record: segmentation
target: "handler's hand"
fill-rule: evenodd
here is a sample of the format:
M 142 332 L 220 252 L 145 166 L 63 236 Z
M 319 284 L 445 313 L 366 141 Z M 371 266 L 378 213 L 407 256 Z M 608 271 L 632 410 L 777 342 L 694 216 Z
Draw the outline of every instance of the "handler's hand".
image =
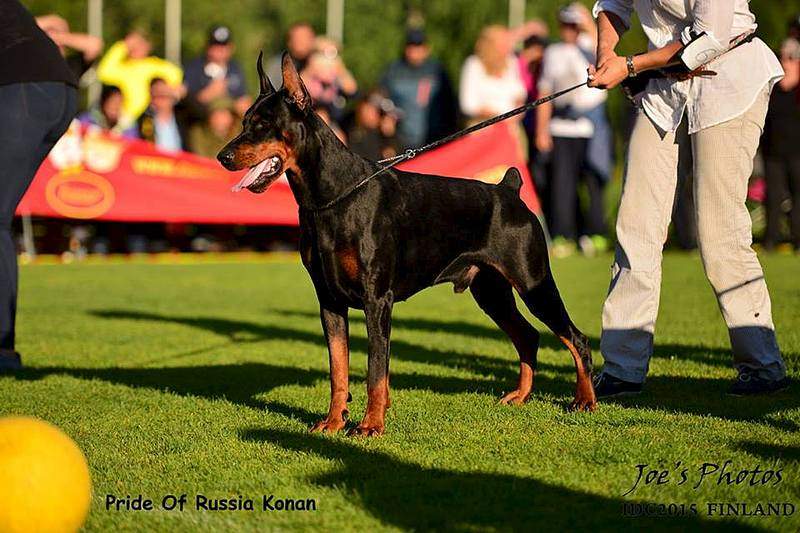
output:
M 627 58 L 615 55 L 607 59 L 594 70 L 590 67 L 589 72 L 590 78 L 588 86 L 603 89 L 612 89 L 621 83 L 628 75 L 626 59 Z

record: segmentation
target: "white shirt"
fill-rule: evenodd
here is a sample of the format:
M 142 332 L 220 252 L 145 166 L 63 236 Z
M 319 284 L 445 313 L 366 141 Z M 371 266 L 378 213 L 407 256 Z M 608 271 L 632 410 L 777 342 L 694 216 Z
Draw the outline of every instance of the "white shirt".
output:
M 460 83 L 459 97 L 461 109 L 464 114 L 473 117 L 478 115 L 485 110 L 494 115 L 504 113 L 521 105 L 524 101 L 527 93 L 519 73 L 516 57 L 510 55 L 507 59 L 506 69 L 500 77 L 490 75 L 476 56 L 472 55 L 466 59 L 462 69 Z
M 761 39 L 754 39 L 708 63 L 708 69 L 717 72 L 715 77 L 697 77 L 684 81 L 665 79 L 651 80 L 642 98 L 643 109 L 652 122 L 664 131 L 676 131 L 686 110 L 690 134 L 735 118 L 749 109 L 765 86 L 771 87 L 784 75 L 778 59 Z M 679 39 L 686 45 L 691 39 L 690 31 L 699 34 L 705 32 L 716 40 L 726 50 L 730 41 L 743 33 L 756 30 L 757 25 L 748 0 L 597 0 L 593 11 L 595 16 L 602 11 L 614 12 L 629 28 L 632 11 L 636 11 L 649 41 L 649 49 L 661 48 Z
M 544 54 L 538 86 L 540 93 L 544 95 L 560 91 L 585 81 L 587 77 L 588 60 L 577 44 L 558 42 L 547 47 Z M 558 117 L 558 111 L 570 106 L 573 113 L 578 113 L 592 109 L 603 103 L 607 97 L 606 91 L 584 86 L 553 101 L 554 114 L 550 121 L 550 132 L 553 137 L 590 138 L 594 133 L 594 126 L 590 119 L 584 117 L 576 118 Z

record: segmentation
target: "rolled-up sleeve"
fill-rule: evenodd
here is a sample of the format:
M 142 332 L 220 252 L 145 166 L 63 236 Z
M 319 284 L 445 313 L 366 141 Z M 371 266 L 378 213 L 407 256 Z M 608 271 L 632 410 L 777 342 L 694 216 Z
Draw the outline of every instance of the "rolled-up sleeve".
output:
M 597 0 L 593 8 L 593 15 L 596 19 L 600 12 L 604 11 L 613 13 L 620 17 L 626 28 L 630 28 L 631 22 L 631 17 L 633 10 L 633 0 Z
M 681 35 L 681 39 L 684 44 L 688 44 L 696 36 L 704 33 L 713 38 L 718 52 L 724 51 L 730 43 L 735 11 L 735 0 L 696 0 L 692 12 L 694 19 L 692 25 L 684 30 Z

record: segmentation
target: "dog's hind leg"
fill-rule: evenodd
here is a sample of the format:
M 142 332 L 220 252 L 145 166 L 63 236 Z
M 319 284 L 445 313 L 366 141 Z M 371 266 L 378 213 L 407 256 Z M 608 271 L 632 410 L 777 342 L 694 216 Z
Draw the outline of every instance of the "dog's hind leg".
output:
M 535 287 L 524 292 L 521 297 L 532 313 L 553 331 L 568 349 L 573 357 L 576 368 L 577 378 L 575 399 L 570 406 L 572 410 L 593 410 L 596 406 L 596 399 L 591 377 L 592 367 L 591 351 L 587 337 L 578 330 L 569 317 L 551 274 L 548 272 L 544 279 Z
M 330 368 L 331 396 L 329 410 L 327 417 L 313 425 L 310 431 L 315 432 L 335 432 L 344 428 L 348 417 L 347 403 L 350 399 L 349 388 L 349 338 L 347 308 L 341 308 L 333 306 L 321 305 L 321 320 L 328 347 Z
M 523 404 L 531 394 L 535 375 L 536 361 L 539 342 L 539 333 L 519 312 L 516 306 L 511 285 L 499 272 L 488 266 L 483 266 L 475 276 L 470 287 L 472 294 L 479 306 L 508 336 L 518 352 L 520 363 L 520 372 L 517 388 L 500 399 L 501 404 Z

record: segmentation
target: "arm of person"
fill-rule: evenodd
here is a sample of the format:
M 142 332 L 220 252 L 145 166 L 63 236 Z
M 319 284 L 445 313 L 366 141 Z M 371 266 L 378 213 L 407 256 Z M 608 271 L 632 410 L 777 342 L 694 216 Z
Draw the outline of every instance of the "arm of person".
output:
M 597 20 L 597 68 L 616 55 L 615 49 L 619 42 L 622 35 L 629 29 L 633 10 L 633 0 L 598 0 L 594 7 L 593 12 Z
M 536 108 L 536 129 L 535 142 L 536 148 L 539 152 L 544 153 L 552 151 L 553 145 L 552 136 L 550 132 L 550 123 L 553 110 L 553 106 L 551 102 L 546 102 Z M 550 93 L 540 93 L 540 97 L 549 96 Z
M 97 69 L 98 78 L 101 82 L 112 85 L 119 85 L 125 81 L 124 62 L 128 55 L 128 49 L 125 41 L 118 41 L 110 47 L 99 63 Z
M 727 48 L 730 41 L 733 21 L 734 7 L 732 0 L 697 0 L 693 6 L 694 24 L 683 32 L 679 39 L 670 43 L 663 47 L 633 57 L 633 69 L 636 74 L 649 70 L 680 64 L 680 55 L 686 46 L 699 36 L 704 34 L 713 48 L 713 53 L 707 56 L 706 62 L 723 53 Z M 605 60 L 601 63 L 598 59 L 598 66 L 596 70 L 590 69 L 590 86 L 606 89 L 610 89 L 620 84 L 628 75 L 627 59 L 616 55 L 605 48 Z M 616 46 L 620 33 L 615 42 L 613 36 L 606 35 L 605 47 L 612 43 Z M 600 26 L 600 40 L 603 40 L 604 27 Z M 598 44 L 598 52 L 602 45 Z M 686 73 L 691 78 L 692 73 Z
M 183 81 L 183 72 L 182 68 L 166 60 L 158 58 L 152 57 L 150 59 L 151 78 L 162 78 L 172 87 L 176 87 L 181 85 Z
M 463 65 L 459 89 L 459 102 L 462 112 L 469 117 L 478 117 L 483 110 L 479 98 L 474 89 L 479 84 L 477 68 L 479 67 L 477 58 L 469 56 Z
M 353 96 L 358 90 L 358 85 L 356 80 L 347 68 L 341 58 L 339 58 L 337 66 L 337 80 L 342 93 L 347 96 Z
M 534 142 L 536 147 L 539 152 L 546 153 L 552 151 L 553 143 L 550 128 L 550 124 L 553 112 L 553 105 L 550 101 L 540 105 L 536 109 L 536 130 Z M 537 86 L 539 94 L 539 98 L 544 98 L 552 94 L 554 89 L 554 74 L 553 69 L 559 60 L 554 54 L 553 48 L 548 48 L 545 51 L 542 61 L 542 68 Z
M 83 56 L 85 63 L 91 63 L 101 54 L 103 46 L 103 39 L 92 35 L 80 33 L 58 33 L 53 36 L 54 41 L 58 44 L 80 52 Z
M 227 95 L 228 91 L 227 81 L 224 77 L 220 77 L 211 80 L 205 87 L 196 93 L 196 99 L 203 104 L 207 104 L 213 100 Z

